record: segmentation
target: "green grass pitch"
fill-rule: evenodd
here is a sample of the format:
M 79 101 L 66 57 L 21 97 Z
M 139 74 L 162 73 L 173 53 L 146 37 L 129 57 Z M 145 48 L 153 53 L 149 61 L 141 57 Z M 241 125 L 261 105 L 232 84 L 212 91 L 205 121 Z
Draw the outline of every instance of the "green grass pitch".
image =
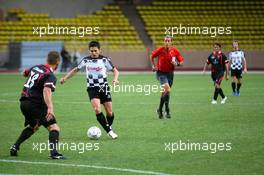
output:
M 209 75 L 185 75 L 176 73 L 171 96 L 171 110 L 172 118 L 160 120 L 155 113 L 159 100 L 160 93 L 154 93 L 150 95 L 144 95 L 144 93 L 112 93 L 113 101 L 113 110 L 115 114 L 114 129 L 120 137 L 116 140 L 111 140 L 104 131 L 101 138 L 96 141 L 89 140 L 86 135 L 87 128 L 95 125 L 99 126 L 96 120 L 95 115 L 90 105 L 86 90 L 86 82 L 85 75 L 79 75 L 66 82 L 63 86 L 58 84 L 53 97 L 55 114 L 61 130 L 60 141 L 66 143 L 98 143 L 99 150 L 87 150 L 83 153 L 71 150 L 60 151 L 69 159 L 56 161 L 48 159 L 48 151 L 39 152 L 33 149 L 33 143 L 47 143 L 48 133 L 43 127 L 21 146 L 18 157 L 9 157 L 9 148 L 14 142 L 23 128 L 23 117 L 20 112 L 18 99 L 25 79 L 20 75 L 0 74 L 0 122 L 1 126 L 0 133 L 0 174 L 7 174 L 116 174 L 154 174 L 163 173 L 181 175 L 185 174 L 208 175 L 216 174 L 221 175 L 235 175 L 264 174 L 264 156 L 263 152 L 264 144 L 264 114 L 263 110 L 264 102 L 264 79 L 263 74 L 244 74 L 240 97 L 232 97 L 230 82 L 223 81 L 222 86 L 224 92 L 228 98 L 227 103 L 222 106 L 219 102 L 216 106 L 210 104 L 213 91 L 213 84 Z M 231 143 L 231 150 L 212 153 L 208 150 L 175 150 L 173 153 L 166 148 L 165 144 L 179 142 L 194 143 Z M 158 85 L 154 75 L 141 73 L 125 75 L 121 71 L 120 80 L 122 84 Z

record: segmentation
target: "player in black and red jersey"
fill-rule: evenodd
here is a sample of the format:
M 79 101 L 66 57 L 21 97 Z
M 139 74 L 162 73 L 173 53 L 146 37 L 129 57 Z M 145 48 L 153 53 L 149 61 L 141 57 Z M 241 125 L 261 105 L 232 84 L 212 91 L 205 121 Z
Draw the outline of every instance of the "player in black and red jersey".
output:
M 59 52 L 54 51 L 50 51 L 47 57 L 47 64 L 34 66 L 24 71 L 23 74 L 27 79 L 23 87 L 20 100 L 20 107 L 21 111 L 24 116 L 25 120 L 24 126 L 26 127 L 22 132 L 15 143 L 11 146 L 10 151 L 10 156 L 16 156 L 21 144 L 37 131 L 38 127 L 42 125 L 48 129 L 49 133 L 49 145 L 51 150 L 50 153 L 50 157 L 53 159 L 64 159 L 63 155 L 57 152 L 57 148 L 59 137 L 59 131 L 60 129 L 56 122 L 53 109 L 52 94 L 55 90 L 56 84 L 56 78 L 53 71 L 56 70 L 60 62 Z
M 163 91 L 160 98 L 160 102 L 159 106 L 157 110 L 159 117 L 161 120 L 163 117 L 163 113 L 162 109 L 165 102 L 165 108 L 166 116 L 167 118 L 171 118 L 169 106 L 170 97 L 170 93 L 173 82 L 174 72 L 175 66 L 179 66 L 183 65 L 184 59 L 181 55 L 179 51 L 174 47 L 172 47 L 172 37 L 167 35 L 164 39 L 164 46 L 158 48 L 151 53 L 150 59 L 152 66 L 153 71 L 156 71 L 157 78 L 161 85 L 163 89 Z M 158 57 L 157 64 L 155 64 L 154 59 L 154 58 Z
M 213 99 L 211 103 L 213 104 L 217 104 L 217 98 L 219 93 L 222 98 L 221 103 L 222 104 L 224 104 L 226 102 L 227 98 L 224 94 L 222 89 L 221 86 L 221 80 L 222 82 L 224 75 L 225 70 L 226 72 L 226 80 L 228 80 L 228 71 L 229 73 L 228 61 L 227 57 L 222 53 L 221 48 L 221 44 L 217 43 L 215 43 L 213 49 L 213 53 L 210 54 L 204 66 L 203 73 L 204 73 L 208 65 L 211 64 L 211 76 L 214 83 L 215 89 Z

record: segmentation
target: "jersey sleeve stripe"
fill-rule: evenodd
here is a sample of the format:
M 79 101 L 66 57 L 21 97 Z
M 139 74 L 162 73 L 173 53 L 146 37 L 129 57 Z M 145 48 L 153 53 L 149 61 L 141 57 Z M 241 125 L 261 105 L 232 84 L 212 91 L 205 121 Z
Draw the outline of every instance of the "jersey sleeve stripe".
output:
M 51 85 L 55 90 L 56 86 L 52 83 L 45 83 L 44 86 L 48 86 Z

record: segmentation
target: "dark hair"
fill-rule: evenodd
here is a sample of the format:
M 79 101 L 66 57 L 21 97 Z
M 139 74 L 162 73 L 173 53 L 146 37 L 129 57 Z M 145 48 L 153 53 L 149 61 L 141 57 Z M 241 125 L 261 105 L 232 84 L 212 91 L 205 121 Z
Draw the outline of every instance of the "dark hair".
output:
M 215 44 L 214 42 L 214 47 L 216 45 L 220 47 L 221 49 L 221 44 L 216 42 Z
M 51 65 L 55 65 L 60 59 L 60 56 L 58 52 L 56 51 L 50 51 L 48 54 L 47 59 L 47 63 Z
M 91 41 L 89 44 L 89 49 L 92 47 L 98 47 L 96 48 L 100 49 L 100 43 L 97 41 Z
M 233 44 L 235 41 L 239 46 L 239 44 L 238 40 L 233 40 Z

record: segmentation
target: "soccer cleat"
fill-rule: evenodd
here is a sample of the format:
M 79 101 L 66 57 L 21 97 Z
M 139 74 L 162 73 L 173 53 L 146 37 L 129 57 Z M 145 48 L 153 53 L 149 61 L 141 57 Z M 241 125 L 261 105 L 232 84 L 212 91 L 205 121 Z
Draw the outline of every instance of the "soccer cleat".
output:
M 108 132 L 108 135 L 113 139 L 117 139 L 118 137 L 118 135 L 111 130 Z
M 61 160 L 66 159 L 66 157 L 65 157 L 61 154 L 57 152 L 53 154 L 52 153 L 49 157 L 52 159 L 54 159 Z
M 226 97 L 221 100 L 221 104 L 225 104 L 225 103 L 227 99 L 227 97 Z
M 161 110 L 157 109 L 156 111 L 159 117 L 159 119 L 163 119 L 164 117 L 163 116 L 163 112 Z
M 233 96 L 237 96 L 237 93 L 235 92 L 232 93 Z
M 217 104 L 217 101 L 216 100 L 212 100 L 211 103 L 212 104 Z
M 19 149 L 14 145 L 12 145 L 10 149 L 10 156 L 18 156 L 18 154 L 17 153 Z
M 236 96 L 240 96 L 240 92 L 236 92 Z
M 165 117 L 169 119 L 171 118 L 170 112 L 166 112 L 166 113 Z

